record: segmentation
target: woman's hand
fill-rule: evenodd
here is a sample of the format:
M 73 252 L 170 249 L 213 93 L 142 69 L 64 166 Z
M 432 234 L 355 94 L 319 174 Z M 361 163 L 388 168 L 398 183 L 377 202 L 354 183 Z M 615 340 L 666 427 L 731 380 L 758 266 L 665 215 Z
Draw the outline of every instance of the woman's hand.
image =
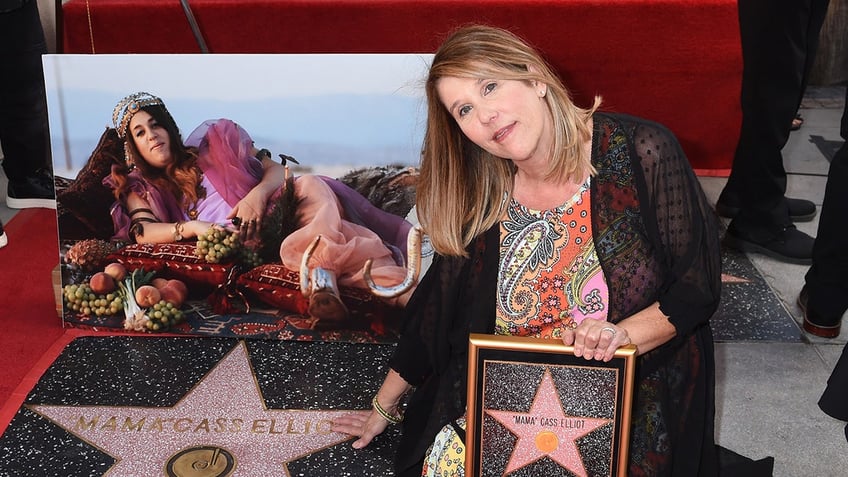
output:
M 604 321 L 593 319 L 585 319 L 574 329 L 568 329 L 563 333 L 562 340 L 565 345 L 573 345 L 575 356 L 607 362 L 612 359 L 617 349 L 631 343 L 631 339 L 627 330 L 620 326 Z
M 382 433 L 388 427 L 389 422 L 372 409 L 369 411 L 357 411 L 340 417 L 334 420 L 331 429 L 336 432 L 339 432 L 359 437 L 352 445 L 353 448 L 360 449 L 369 445 L 373 438 Z
M 238 202 L 227 217 L 229 220 L 238 217 L 238 228 L 244 240 L 249 241 L 259 238 L 259 232 L 264 214 L 266 203 L 265 195 L 256 189 L 253 189 L 243 198 Z
M 207 232 L 211 228 L 217 224 L 210 222 L 195 220 L 191 220 L 184 223 L 182 227 L 183 231 L 182 234 L 184 239 L 187 238 L 194 238 L 199 237 Z

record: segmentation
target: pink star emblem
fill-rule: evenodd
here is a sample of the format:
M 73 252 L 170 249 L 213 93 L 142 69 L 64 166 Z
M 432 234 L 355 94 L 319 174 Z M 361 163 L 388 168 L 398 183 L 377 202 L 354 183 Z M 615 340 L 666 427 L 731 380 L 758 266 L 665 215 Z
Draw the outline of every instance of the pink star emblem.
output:
M 561 402 L 548 368 L 546 369 L 540 385 L 537 390 L 530 410 L 526 413 L 519 413 L 512 411 L 485 410 L 485 412 L 498 421 L 519 438 L 513 450 L 504 474 L 507 474 L 547 456 L 560 465 L 580 477 L 587 477 L 587 472 L 576 444 L 577 440 L 611 421 L 607 419 L 567 416 L 563 411 Z
M 126 476 L 144 476 L 163 475 L 163 469 L 189 465 L 200 475 L 243 475 L 289 475 L 286 463 L 352 438 L 348 435 L 330 431 L 332 420 L 351 411 L 343 410 L 330 411 L 280 410 L 267 409 L 252 372 L 244 343 L 240 343 L 211 370 L 200 382 L 173 407 L 166 408 L 146 407 L 64 406 L 33 405 L 31 409 L 48 418 L 75 435 L 116 458 L 116 462 L 107 475 Z

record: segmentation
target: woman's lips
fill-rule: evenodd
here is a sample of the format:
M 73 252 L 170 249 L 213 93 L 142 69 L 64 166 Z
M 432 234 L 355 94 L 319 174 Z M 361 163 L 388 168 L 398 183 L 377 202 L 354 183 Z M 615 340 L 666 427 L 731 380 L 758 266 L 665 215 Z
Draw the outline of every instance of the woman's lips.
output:
M 492 140 L 499 143 L 503 141 L 510 133 L 514 125 L 514 123 L 500 129 L 493 135 Z

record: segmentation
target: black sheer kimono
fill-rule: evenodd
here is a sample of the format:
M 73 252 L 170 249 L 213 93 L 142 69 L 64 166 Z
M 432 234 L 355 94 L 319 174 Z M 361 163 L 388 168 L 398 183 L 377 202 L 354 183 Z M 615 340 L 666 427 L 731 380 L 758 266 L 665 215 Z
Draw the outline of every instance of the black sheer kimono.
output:
M 637 358 L 637 377 L 632 416 L 629 476 L 714 476 L 717 472 L 714 438 L 714 367 L 713 344 L 709 321 L 720 300 L 721 261 L 717 221 L 684 154 L 674 136 L 661 125 L 629 116 L 597 113 L 594 119 L 592 161 L 598 173 L 591 183 L 593 237 L 610 293 L 608 320 L 615 323 L 657 302 L 677 330 L 675 339 Z M 493 333 L 496 313 L 496 286 L 499 258 L 499 226 L 494 227 L 471 243 L 468 259 L 436 257 L 407 306 L 404 331 L 390 366 L 416 388 L 409 401 L 395 466 L 398 476 L 420 475 L 424 454 L 441 428 L 465 413 L 468 334 Z

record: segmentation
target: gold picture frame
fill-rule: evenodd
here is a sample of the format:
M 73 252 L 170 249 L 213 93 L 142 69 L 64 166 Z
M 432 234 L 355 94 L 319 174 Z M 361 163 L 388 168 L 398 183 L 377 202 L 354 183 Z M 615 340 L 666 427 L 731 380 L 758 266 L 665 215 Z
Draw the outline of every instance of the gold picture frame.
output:
M 625 477 L 627 472 L 629 434 L 635 370 L 635 345 L 620 348 L 609 362 L 590 360 L 574 356 L 573 347 L 564 345 L 560 340 L 478 334 L 471 334 L 469 344 L 468 389 L 466 439 L 466 476 L 571 475 Z

